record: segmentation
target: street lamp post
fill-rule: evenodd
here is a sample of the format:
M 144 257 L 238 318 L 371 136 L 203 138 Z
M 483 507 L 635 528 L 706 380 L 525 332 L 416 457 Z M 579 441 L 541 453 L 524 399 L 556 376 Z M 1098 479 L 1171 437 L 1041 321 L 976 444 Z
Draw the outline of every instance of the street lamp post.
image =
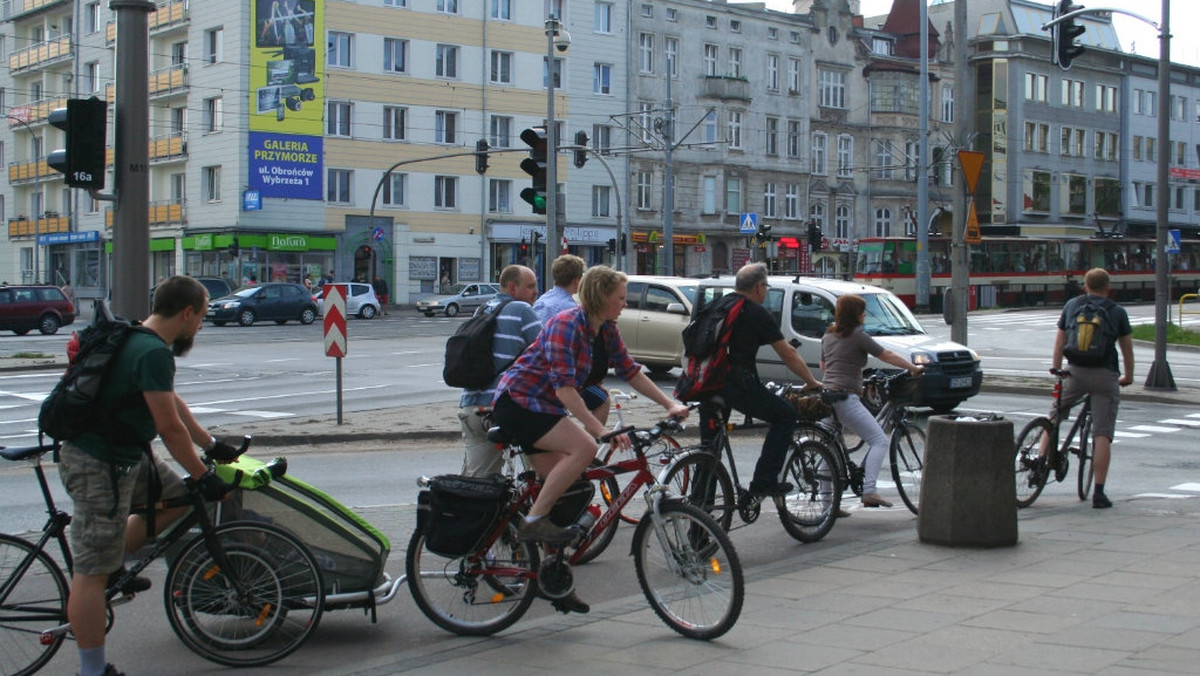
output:
M 557 152 L 558 148 L 557 129 L 555 121 L 555 77 L 557 73 L 555 51 L 564 52 L 569 48 L 571 39 L 558 17 L 552 14 L 545 20 L 545 31 L 547 38 L 547 131 L 546 135 L 547 149 L 546 167 L 547 189 L 546 216 L 546 254 L 544 258 L 544 282 L 549 289 L 551 276 L 550 271 L 552 262 L 562 247 L 562 236 L 558 230 L 557 213 Z
M 1154 357 L 1144 385 L 1148 389 L 1173 391 L 1177 390 L 1166 355 L 1167 315 L 1170 297 L 1169 278 L 1169 258 L 1166 253 L 1169 222 L 1168 200 L 1169 196 L 1169 170 L 1170 152 L 1165 152 L 1170 146 L 1170 30 L 1170 0 L 1162 0 L 1162 9 L 1158 82 L 1158 148 L 1157 169 L 1158 199 L 1156 205 L 1156 249 L 1155 332 Z

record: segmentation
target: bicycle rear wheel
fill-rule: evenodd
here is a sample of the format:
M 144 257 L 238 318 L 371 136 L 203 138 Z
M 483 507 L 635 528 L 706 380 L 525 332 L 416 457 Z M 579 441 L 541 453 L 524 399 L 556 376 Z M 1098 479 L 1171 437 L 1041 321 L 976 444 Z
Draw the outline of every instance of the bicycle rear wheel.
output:
M 163 592 L 167 615 L 174 632 L 192 651 L 213 662 L 234 667 L 261 666 L 275 662 L 297 650 L 318 626 L 324 603 L 324 582 L 317 561 L 304 543 L 285 530 L 266 523 L 232 522 L 216 526 L 212 534 L 230 565 L 224 569 L 210 551 L 203 534 L 189 542 L 169 568 Z
M 1023 508 L 1032 505 L 1044 488 L 1049 471 L 1046 460 L 1041 451 L 1043 444 L 1048 448 L 1047 453 L 1053 452 L 1050 446 L 1053 440 L 1053 425 L 1047 417 L 1038 417 L 1027 423 L 1018 436 L 1016 443 L 1015 473 L 1017 506 Z
M 463 636 L 487 636 L 506 629 L 522 617 L 536 598 L 536 572 L 539 566 L 539 555 L 536 545 L 518 541 L 516 523 L 510 522 L 489 549 L 476 551 L 466 557 L 444 557 L 426 550 L 424 533 L 416 529 L 409 543 L 406 558 L 407 583 L 415 602 L 426 617 L 443 629 Z
M 653 473 L 655 467 L 666 467 L 681 451 L 681 446 L 675 439 L 665 434 L 644 449 L 644 453 Z M 599 483 L 599 492 L 606 506 L 611 505 L 621 491 L 633 477 L 635 473 L 627 473 Z M 621 510 L 620 519 L 635 526 L 640 521 L 640 514 L 629 514 Z M 615 448 L 610 445 L 602 464 L 607 464 L 613 461 L 614 456 L 617 452 Z M 621 482 L 623 476 L 626 481 Z
M 918 514 L 925 450 L 925 433 L 916 425 L 910 422 L 904 422 L 893 430 L 891 437 L 890 450 L 891 473 L 898 493 L 913 514 Z
M 640 586 L 655 613 L 671 628 L 685 637 L 708 640 L 719 637 L 731 629 L 740 615 L 745 593 L 741 563 L 728 536 L 710 516 L 691 504 L 664 500 L 659 503 L 660 529 L 649 514 L 644 515 L 633 537 L 634 562 Z
M 796 488 L 788 495 L 775 499 L 783 529 L 799 542 L 815 542 L 824 537 L 833 527 L 840 507 L 841 491 L 836 475 L 837 465 L 834 454 L 821 443 L 814 441 L 804 441 L 794 447 L 787 461 L 784 479 Z
M 1080 430 L 1081 437 L 1079 441 L 1078 452 L 1079 464 L 1077 488 L 1078 495 L 1080 500 L 1087 500 L 1091 492 L 1094 479 L 1094 452 L 1091 433 L 1093 419 L 1089 416 Z
M 699 447 L 677 456 L 660 478 L 660 482 L 669 486 L 672 495 L 687 498 L 689 502 L 713 517 L 723 530 L 728 530 L 732 525 L 733 516 L 737 509 L 737 495 L 728 471 L 715 455 Z
M 36 672 L 50 660 L 62 645 L 65 635 L 59 635 L 45 645 L 40 642 L 41 632 L 67 623 L 66 605 L 68 594 L 67 582 L 60 568 L 44 551 L 36 551 L 34 545 L 18 537 L 0 534 L 0 587 L 3 593 L 0 603 L 0 674 L 22 676 Z M 18 569 L 27 559 L 30 565 L 18 579 L 14 579 Z

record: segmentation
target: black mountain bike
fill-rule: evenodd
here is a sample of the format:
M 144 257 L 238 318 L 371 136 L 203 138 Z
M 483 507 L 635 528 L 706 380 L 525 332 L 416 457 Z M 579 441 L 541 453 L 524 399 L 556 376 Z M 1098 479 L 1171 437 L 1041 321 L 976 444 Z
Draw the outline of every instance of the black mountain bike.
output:
M 1068 475 L 1071 455 L 1078 459 L 1077 492 L 1080 500 L 1086 500 L 1090 494 L 1094 478 L 1094 469 L 1091 442 L 1092 417 L 1090 396 L 1085 396 L 1079 413 L 1064 440 L 1059 445 L 1060 429 L 1066 412 L 1061 404 L 1063 380 L 1070 375 L 1068 371 L 1052 369 L 1051 373 L 1057 378 L 1052 393 L 1055 404 L 1055 419 L 1043 416 L 1033 419 L 1021 430 L 1016 442 L 1016 490 L 1018 507 L 1028 507 L 1039 497 L 1052 473 L 1056 482 L 1062 482 Z
M 321 570 L 306 545 L 289 532 L 264 522 L 232 522 L 214 525 L 202 495 L 192 490 L 185 497 L 133 508 L 135 513 L 146 513 L 150 508 L 191 507 L 190 511 L 158 537 L 145 555 L 107 589 L 108 629 L 114 624 L 113 607 L 134 599 L 119 590 L 164 553 L 170 558 L 164 589 L 164 602 L 171 627 L 187 647 L 206 659 L 229 666 L 261 666 L 277 661 L 298 649 L 318 626 L 325 598 Z M 10 461 L 31 461 L 50 515 L 36 543 L 14 535 L 0 534 L 0 674 L 21 676 L 34 673 L 50 661 L 71 631 L 67 618 L 68 579 L 50 552 L 49 543 L 55 541 L 69 575 L 74 566 L 65 531 L 72 517 L 56 507 L 41 462 L 43 454 L 55 450 L 54 444 L 20 448 L 0 448 L 0 456 Z M 280 475 L 287 469 L 284 460 L 273 470 Z M 248 436 L 241 450 L 249 446 Z

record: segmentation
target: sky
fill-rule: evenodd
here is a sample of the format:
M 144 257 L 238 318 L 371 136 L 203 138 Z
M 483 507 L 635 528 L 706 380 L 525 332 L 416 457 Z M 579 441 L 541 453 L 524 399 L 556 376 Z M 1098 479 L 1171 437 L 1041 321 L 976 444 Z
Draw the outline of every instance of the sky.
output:
M 1172 61 L 1200 67 L 1200 37 L 1194 37 L 1191 31 L 1200 24 L 1200 0 L 1171 0 L 1171 33 Z M 1157 59 L 1159 55 L 1158 30 L 1136 19 L 1114 13 L 1114 21 L 1124 49 Z M 1093 8 L 1117 8 L 1136 13 L 1152 21 L 1158 22 L 1161 16 L 1162 0 L 1075 0 L 1077 4 Z M 892 0 L 861 0 L 861 12 L 865 17 L 885 14 L 891 8 Z M 769 8 L 784 11 L 791 11 L 792 0 L 764 0 Z M 1043 0 L 1044 4 L 1051 4 L 1050 0 Z

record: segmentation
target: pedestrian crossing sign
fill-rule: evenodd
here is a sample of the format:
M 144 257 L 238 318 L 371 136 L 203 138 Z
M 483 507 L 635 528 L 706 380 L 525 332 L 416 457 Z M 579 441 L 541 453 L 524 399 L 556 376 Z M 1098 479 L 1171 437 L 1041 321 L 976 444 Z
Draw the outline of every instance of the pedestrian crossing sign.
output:
M 1168 254 L 1179 254 L 1181 251 L 1181 231 L 1177 229 L 1172 229 L 1167 231 L 1168 239 L 1165 252 Z
M 753 235 L 757 233 L 758 229 L 758 217 L 757 213 L 752 212 L 748 213 L 742 213 L 740 219 L 740 233 L 743 234 Z

